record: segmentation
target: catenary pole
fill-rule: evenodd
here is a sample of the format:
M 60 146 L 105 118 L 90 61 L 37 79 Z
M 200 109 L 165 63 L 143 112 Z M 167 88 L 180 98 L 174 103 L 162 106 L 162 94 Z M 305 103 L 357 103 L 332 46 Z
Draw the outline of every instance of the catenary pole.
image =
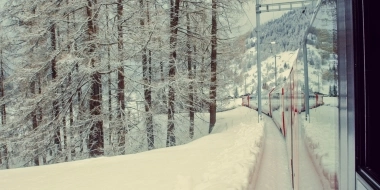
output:
M 260 29 L 260 12 L 261 14 L 260 8 L 261 4 L 260 6 L 259 0 L 256 0 L 256 23 L 257 41 L 256 45 L 257 57 L 257 62 L 258 80 L 257 90 L 258 106 L 258 120 L 259 124 L 262 118 L 261 115 L 262 114 L 261 111 L 261 70 L 260 51 Z

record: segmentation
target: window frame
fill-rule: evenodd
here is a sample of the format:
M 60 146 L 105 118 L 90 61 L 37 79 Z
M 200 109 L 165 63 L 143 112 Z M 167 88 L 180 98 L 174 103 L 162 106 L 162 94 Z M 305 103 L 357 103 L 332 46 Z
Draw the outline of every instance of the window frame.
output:
M 353 1 L 354 33 L 354 38 L 355 56 L 354 60 L 355 96 L 355 129 L 356 133 L 355 137 L 356 151 L 356 172 L 373 188 L 380 189 L 380 176 L 379 163 L 376 163 L 375 170 L 373 160 L 369 157 L 371 151 L 375 151 L 375 146 L 372 132 L 378 130 L 375 125 L 371 124 L 376 117 L 373 117 L 374 109 L 369 105 L 378 105 L 373 102 L 374 98 L 374 94 L 370 92 L 374 84 L 373 77 L 374 73 L 368 71 L 374 68 L 374 64 L 370 64 L 376 54 L 374 46 L 375 43 L 369 40 L 375 35 L 376 31 L 373 19 L 370 19 L 371 15 L 374 11 L 374 1 L 355 0 Z

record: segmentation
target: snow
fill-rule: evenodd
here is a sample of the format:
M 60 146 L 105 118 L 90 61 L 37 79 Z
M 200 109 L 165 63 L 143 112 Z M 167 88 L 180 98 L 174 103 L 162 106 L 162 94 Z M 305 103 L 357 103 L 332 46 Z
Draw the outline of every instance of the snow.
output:
M 296 171 L 299 179 L 296 182 L 299 187 L 299 189 L 306 190 L 318 190 L 325 189 L 321 181 L 321 177 L 316 169 L 315 162 L 313 162 L 312 158 L 309 153 L 307 147 L 303 138 L 299 138 L 298 155 L 298 161 L 297 159 L 297 155 L 295 156 L 296 158 L 295 162 L 296 162 L 294 170 Z
M 158 149 L 146 152 L 121 156 L 105 157 L 51 165 L 5 170 L 0 170 L 0 183 L 3 189 L 110 189 L 154 189 L 158 190 L 163 189 L 194 189 L 198 190 L 207 189 L 246 189 L 250 186 L 257 171 L 264 134 L 263 125 L 257 124 L 257 111 L 244 107 L 238 107 L 237 109 L 217 113 L 217 123 L 212 134 L 196 140 L 188 144 L 174 147 Z
M 208 126 L 206 119 L 208 114 L 197 114 L 194 142 L 181 136 L 180 146 L 165 148 L 165 134 L 156 134 L 161 140 L 154 141 L 157 149 L 145 152 L 113 157 L 103 157 L 51 165 L 5 170 L 0 170 L 0 179 L 1 189 L 137 189 L 172 189 L 176 190 L 231 189 L 292 189 L 291 174 L 285 140 L 278 129 L 270 118 L 264 116 L 264 122 L 257 124 L 257 111 L 236 105 L 241 103 L 241 98 L 233 101 L 220 101 L 218 105 L 224 104 L 217 114 L 217 123 L 212 133 L 207 136 Z M 337 182 L 338 150 L 339 150 L 337 133 L 338 121 L 338 103 L 337 98 L 324 97 L 324 105 L 310 110 L 310 121 L 302 122 L 301 133 L 299 144 L 298 158 L 299 162 L 296 166 L 300 189 L 323 189 L 336 188 Z M 276 54 L 277 74 L 278 85 L 288 76 L 290 69 L 297 56 L 297 50 Z M 274 55 L 262 61 L 262 81 L 268 84 L 269 88 L 274 87 Z M 310 86 L 314 91 L 318 88 L 322 70 L 328 70 L 330 65 L 322 65 L 319 69 L 309 66 Z M 253 65 L 246 71 L 247 90 L 254 93 L 257 77 L 257 65 Z M 154 119 L 157 126 L 165 128 L 167 120 L 165 115 L 157 115 Z M 243 59 L 246 65 L 256 53 L 255 47 L 247 50 Z M 322 60 L 314 46 L 308 45 L 309 53 L 313 54 L 316 61 Z M 254 27 L 246 20 L 242 20 L 244 26 L 241 31 L 249 31 Z M 318 91 L 328 95 L 328 84 L 321 84 Z M 255 26 L 255 16 L 254 11 L 246 11 L 251 21 Z M 275 15 L 266 14 L 262 21 L 269 21 Z M 255 10 L 253 1 L 247 5 L 249 10 Z M 139 152 L 143 150 L 127 149 L 128 153 Z M 179 126 L 179 130 L 186 130 L 189 126 Z M 284 2 L 289 0 L 277 0 L 267 3 Z M 276 110 L 273 114 L 279 117 L 280 113 Z M 238 92 L 243 95 L 244 86 Z M 328 63 L 334 64 L 336 57 Z M 0 0 L 0 5 L 6 1 Z M 130 145 L 134 144 L 128 138 Z M 284 13 L 277 13 L 278 17 Z M 330 29 L 330 24 L 325 27 Z M 285 62 L 288 67 L 284 67 Z
M 192 140 L 189 136 L 189 129 L 188 112 L 184 113 L 175 113 L 176 127 L 175 133 L 176 139 L 176 144 L 179 145 L 185 144 L 202 137 L 208 134 L 209 129 L 208 126 L 209 113 L 205 113 L 199 112 L 195 113 L 194 124 L 194 136 Z M 147 150 L 147 140 L 144 122 L 140 122 L 138 126 L 130 130 L 127 138 L 128 144 L 126 151 L 128 154 L 142 152 Z M 167 114 L 157 114 L 153 116 L 154 130 L 155 139 L 154 144 L 155 148 L 166 148 Z M 217 111 L 220 112 L 231 110 L 241 105 L 241 99 L 226 99 L 224 100 L 217 100 Z M 133 102 L 127 104 L 131 113 L 131 117 L 135 117 L 140 118 L 140 114 L 143 112 L 144 106 L 136 104 L 137 103 Z M 115 148 L 111 144 L 105 144 L 106 155 L 114 155 Z M 221 117 L 218 121 L 219 124 L 224 126 L 233 124 Z M 105 135 L 105 141 L 108 142 L 109 134 L 109 130 L 106 130 Z M 239 117 L 244 117 L 240 114 L 235 116 L 235 120 Z M 215 129 L 212 131 L 225 129 L 225 127 L 219 129 Z
M 304 121 L 304 140 L 307 146 L 307 150 L 311 156 L 311 157 L 322 181 L 325 189 L 330 189 L 328 188 L 337 189 L 338 184 L 337 180 L 338 155 L 339 146 L 338 143 L 338 128 L 339 124 L 338 117 L 338 97 L 324 97 L 325 105 L 310 110 L 310 121 Z
M 279 130 L 274 124 L 271 118 L 264 115 L 264 122 L 257 124 L 257 111 L 240 106 L 234 109 L 217 113 L 217 123 L 212 134 L 202 137 L 187 144 L 168 148 L 162 148 L 150 151 L 122 156 L 106 157 L 43 166 L 4 170 L 0 170 L 0 183 L 3 189 L 135 189 L 168 189 L 181 190 L 258 189 L 292 189 L 291 172 L 284 138 Z M 295 181 L 301 189 L 320 189 L 328 187 L 336 175 L 337 161 L 337 146 L 330 145 L 337 145 L 334 129 L 336 120 L 332 117 L 337 109 L 337 98 L 325 97 L 323 106 L 311 110 L 311 123 L 304 123 L 304 130 L 301 134 L 306 136 L 300 139 L 298 154 L 299 162 L 294 169 L 299 177 L 299 181 Z M 205 124 L 202 128 L 209 128 Z M 239 103 L 238 98 L 235 103 Z
M 314 90 L 312 91 L 317 91 L 324 94 L 329 94 L 329 86 L 334 84 L 334 82 L 328 82 L 322 79 L 323 72 L 329 70 L 330 66 L 335 66 L 337 63 L 337 57 L 335 53 L 335 55 L 330 57 L 330 60 L 324 60 L 329 63 L 327 64 L 322 64 L 322 59 L 320 54 L 321 53 L 317 52 L 322 50 L 315 48 L 315 46 L 309 45 L 307 45 L 309 57 L 313 57 L 314 61 L 319 63 L 319 69 L 315 66 L 309 65 L 308 70 L 309 68 L 309 87 Z
M 297 57 L 298 50 L 292 51 L 283 52 L 276 54 L 277 58 L 276 57 L 277 79 L 277 84 L 279 85 L 283 82 L 284 78 L 289 77 L 290 69 Z M 274 55 L 264 60 L 261 61 L 261 65 L 262 83 L 267 83 L 270 89 L 275 87 L 275 74 Z M 257 85 L 257 65 L 255 64 L 250 67 L 245 74 L 246 85 L 247 87 L 247 91 L 251 92 L 256 93 Z M 244 62 L 256 62 L 249 57 L 256 56 L 256 51 L 254 46 L 245 52 L 245 57 Z M 245 90 L 243 86 L 241 90 Z M 287 67 L 284 67 L 286 63 Z
M 263 152 L 263 158 L 261 162 L 260 170 L 258 180 L 255 189 L 264 190 L 266 189 L 271 190 L 275 189 L 288 190 L 292 190 L 291 174 L 288 163 L 288 153 L 287 155 L 285 140 L 281 133 L 271 119 L 270 117 L 264 116 L 265 126 L 265 148 Z
M 197 139 L 190 143 L 174 147 L 158 149 L 146 152 L 112 157 L 103 157 L 72 162 L 35 167 L 4 170 L 0 170 L 0 183 L 3 189 L 106 189 L 157 189 L 191 190 L 216 189 L 292 189 L 291 175 L 285 141 L 280 132 L 269 117 L 264 116 L 264 122 L 257 124 L 257 112 L 246 107 L 238 106 L 237 108 L 217 113 L 217 123 L 212 134 Z M 298 164 L 295 165 L 295 170 L 299 177 L 298 185 L 302 189 L 327 189 L 336 185 L 337 163 L 338 159 L 337 154 L 338 146 L 336 133 L 338 104 L 337 97 L 324 97 L 324 105 L 310 110 L 310 123 L 305 121 L 301 131 L 303 138 L 299 139 Z M 240 98 L 225 104 L 232 108 L 241 102 Z M 201 128 L 207 130 L 206 122 Z

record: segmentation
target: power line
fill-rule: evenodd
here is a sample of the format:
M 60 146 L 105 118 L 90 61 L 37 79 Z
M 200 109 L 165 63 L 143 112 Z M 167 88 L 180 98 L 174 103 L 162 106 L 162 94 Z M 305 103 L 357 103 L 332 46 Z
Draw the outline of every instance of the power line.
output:
M 252 23 L 247 14 L 242 5 L 241 6 L 246 16 L 252 27 L 254 27 Z

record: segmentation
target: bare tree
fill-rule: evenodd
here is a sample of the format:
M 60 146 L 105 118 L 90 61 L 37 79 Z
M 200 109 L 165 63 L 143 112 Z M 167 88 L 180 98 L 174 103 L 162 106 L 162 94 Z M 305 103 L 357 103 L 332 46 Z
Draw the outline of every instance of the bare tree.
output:
M 223 76 L 223 70 L 217 70 L 217 59 L 219 68 L 224 67 L 223 63 L 231 57 L 227 56 L 229 39 L 224 35 L 228 32 L 227 12 L 223 9 L 229 9 L 230 1 L 224 0 L 202 1 L 198 0 L 192 1 L 171 0 L 166 2 L 142 0 L 135 1 L 115 0 L 101 2 L 97 0 L 71 0 L 61 1 L 41 0 L 37 1 L 19 0 L 7 5 L 4 14 L 11 23 L 6 29 L 13 32 L 11 39 L 0 40 L 0 47 L 8 46 L 12 48 L 11 58 L 13 71 L 5 77 L 0 72 L 0 110 L 3 119 L 0 135 L 2 149 L 0 161 L 4 163 L 10 157 L 10 163 L 21 162 L 24 166 L 48 164 L 104 155 L 103 122 L 109 120 L 109 143 L 114 155 L 154 149 L 161 144 L 156 136 L 160 134 L 156 113 L 167 113 L 166 143 L 162 146 L 172 146 L 190 141 L 194 137 L 196 112 L 210 110 L 210 120 L 209 131 L 211 132 L 216 120 L 216 92 L 218 86 L 218 95 L 222 84 L 216 77 Z M 143 107 L 131 108 L 128 100 L 145 103 Z M 186 118 L 186 130 L 176 130 L 176 126 Z M 11 155 L 4 152 L 4 145 L 13 150 Z M 135 126 L 145 121 L 143 131 Z M 141 136 L 132 138 L 137 130 Z M 4 142 L 4 138 L 11 139 L 11 142 Z M 183 113 L 189 113 L 188 117 L 183 117 Z M 103 85 L 109 89 L 102 89 Z
M 51 23 L 50 30 L 50 37 L 51 47 L 53 51 L 56 51 L 57 50 L 56 31 L 56 27 L 54 23 Z M 59 126 L 55 126 L 54 141 L 55 146 L 57 147 L 58 151 L 61 151 L 62 150 L 61 146 L 60 137 L 60 130 Z M 57 61 L 56 60 L 56 56 L 54 56 L 51 61 L 51 65 L 52 81 L 57 80 L 57 70 L 56 65 Z M 57 99 L 56 98 L 53 102 L 53 111 L 54 119 L 57 120 L 59 115 L 59 103 Z
M 119 133 L 120 139 L 119 146 L 122 150 L 122 154 L 126 153 L 125 152 L 125 140 L 126 132 L 128 132 L 127 126 L 124 126 L 124 122 L 125 116 L 124 111 L 125 113 L 125 102 L 124 91 L 125 87 L 124 76 L 124 67 L 122 63 L 123 61 L 123 30 L 122 25 L 123 7 L 122 0 L 118 0 L 117 7 L 117 15 L 118 25 L 117 24 L 118 31 L 118 60 L 121 64 L 121 65 L 118 69 L 118 95 L 117 93 L 119 107 L 118 116 L 119 122 L 121 122 L 121 128 L 119 129 Z
M 3 58 L 3 50 L 0 46 L 0 98 L 4 98 L 5 94 L 5 89 L 4 84 L 5 74 Z M 8 162 L 8 150 L 6 142 L 2 142 L 5 144 L 1 144 L 0 142 L 0 165 L 5 164 L 5 166 L 8 170 L 9 167 Z M 6 106 L 7 105 L 3 104 L 1 106 L 0 104 L 1 120 L 1 126 L 5 128 L 7 116 L 6 115 Z M 3 151 L 1 150 L 2 148 L 3 150 Z
M 151 85 L 152 71 L 152 65 L 151 60 L 152 56 L 151 54 L 151 50 L 148 50 L 148 55 L 147 52 L 146 45 L 142 50 L 143 56 L 142 54 L 143 74 L 144 88 L 145 110 L 146 117 L 145 120 L 146 124 L 147 136 L 148 150 L 150 150 L 154 149 L 154 140 L 153 127 L 153 123 L 152 102 L 152 89 Z M 149 3 L 150 2 L 146 1 L 146 11 L 147 25 L 149 26 L 150 22 Z M 140 22 L 141 26 L 144 31 L 144 22 L 143 15 Z M 140 0 L 141 11 L 145 9 L 144 8 L 143 0 Z
M 188 72 L 189 86 L 189 90 L 188 94 L 189 98 L 189 115 L 190 119 L 189 136 L 191 138 L 193 138 L 194 134 L 194 116 L 195 112 L 194 103 L 194 91 L 193 86 L 194 80 L 192 64 L 192 51 L 191 40 L 190 21 L 190 14 L 188 11 L 186 14 L 186 26 L 187 32 L 186 30 L 187 36 L 187 45 L 186 43 L 187 49 L 187 61 L 188 65 L 187 66 Z M 187 9 L 189 9 L 189 3 L 187 3 L 186 6 Z M 194 48 L 195 50 L 195 45 Z
M 209 110 L 210 114 L 210 120 L 209 133 L 211 133 L 216 121 L 216 92 L 217 86 L 216 82 L 217 78 L 217 71 L 216 73 L 217 67 L 217 16 L 217 0 L 212 0 L 212 19 L 211 40 L 211 62 L 210 67 L 211 65 L 210 94 L 210 106 Z
M 174 120 L 175 106 L 174 107 L 175 99 L 175 90 L 174 83 L 175 79 L 176 71 L 175 65 L 177 57 L 176 50 L 177 41 L 177 37 L 179 21 L 179 6 L 180 0 L 171 0 L 170 3 L 170 45 L 169 68 L 169 81 L 168 104 L 168 119 L 167 138 L 166 145 L 167 147 L 174 146 L 176 145 L 176 141 L 174 132 L 175 130 Z
M 89 103 L 90 112 L 93 117 L 93 122 L 91 125 L 89 137 L 89 144 L 90 156 L 95 157 L 93 156 L 98 156 L 103 155 L 104 142 L 103 141 L 103 122 L 100 117 L 101 113 L 101 89 L 102 85 L 101 80 L 101 74 L 96 70 L 91 77 L 91 97 Z M 97 33 L 94 17 L 95 19 L 95 15 L 94 10 L 97 4 L 97 0 L 87 0 L 87 5 L 86 10 L 87 16 L 87 20 L 89 48 L 89 59 L 91 67 L 95 68 L 96 61 L 94 57 L 94 53 L 96 49 L 96 45 L 94 41 L 96 36 L 96 31 Z

